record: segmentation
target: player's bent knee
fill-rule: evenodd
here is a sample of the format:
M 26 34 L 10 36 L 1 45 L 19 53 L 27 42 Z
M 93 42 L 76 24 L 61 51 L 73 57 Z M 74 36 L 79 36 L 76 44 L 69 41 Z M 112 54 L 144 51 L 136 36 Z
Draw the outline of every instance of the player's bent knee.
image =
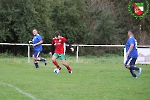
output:
M 57 60 L 53 58 L 52 57 L 52 62 L 55 62 Z
M 55 62 L 57 60 L 52 60 L 52 62 Z
M 56 61 L 52 58 L 52 60 L 51 58 L 52 62 Z
M 55 62 L 57 58 L 58 57 L 52 56 L 52 62 Z

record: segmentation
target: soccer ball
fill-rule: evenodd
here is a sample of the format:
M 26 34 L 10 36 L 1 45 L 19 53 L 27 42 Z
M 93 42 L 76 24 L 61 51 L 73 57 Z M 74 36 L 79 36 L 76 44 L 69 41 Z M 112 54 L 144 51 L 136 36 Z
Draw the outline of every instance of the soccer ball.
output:
M 55 74 L 59 73 L 59 69 L 54 69 L 54 73 L 57 73 Z

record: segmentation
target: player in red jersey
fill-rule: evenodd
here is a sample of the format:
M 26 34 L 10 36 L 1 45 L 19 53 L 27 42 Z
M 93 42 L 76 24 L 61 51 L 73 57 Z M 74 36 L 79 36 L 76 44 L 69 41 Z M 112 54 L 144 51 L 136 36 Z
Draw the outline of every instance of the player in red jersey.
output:
M 51 57 L 52 55 L 52 60 L 53 64 L 57 67 L 57 69 L 61 70 L 61 68 L 57 62 L 56 59 L 59 58 L 61 59 L 59 60 L 61 60 L 63 65 L 67 68 L 69 73 L 72 73 L 72 71 L 69 65 L 67 64 L 65 55 L 64 54 L 65 50 L 64 52 L 64 43 L 65 43 L 69 44 L 69 47 L 73 53 L 74 51 L 74 50 L 71 45 L 70 42 L 67 41 L 66 38 L 65 38 L 59 35 L 61 34 L 57 31 L 55 33 L 55 38 L 52 39 L 52 43 L 51 50 L 49 54 L 50 54 Z

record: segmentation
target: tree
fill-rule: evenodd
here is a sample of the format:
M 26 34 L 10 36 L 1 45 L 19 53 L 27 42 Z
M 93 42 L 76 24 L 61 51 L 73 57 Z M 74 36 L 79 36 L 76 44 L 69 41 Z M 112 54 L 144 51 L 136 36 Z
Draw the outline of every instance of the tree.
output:
M 88 14 L 89 12 L 89 17 L 87 17 L 88 21 L 87 19 L 87 26 L 88 26 L 90 30 L 89 34 L 87 34 L 87 37 L 91 37 L 88 41 L 87 39 L 87 43 L 94 44 L 115 44 L 119 43 L 120 39 L 118 38 L 119 34 L 119 33 L 121 30 L 118 25 L 118 21 L 116 16 L 115 9 L 114 5 L 110 2 L 110 0 L 105 1 L 101 0 L 87 0 L 87 10 L 89 11 Z
M 26 43 L 30 40 L 32 39 L 32 33 L 31 35 L 32 29 L 36 28 L 40 31 L 43 36 L 44 37 L 48 36 L 43 34 L 46 33 L 51 33 L 48 31 L 50 31 L 49 6 L 49 1 L 47 0 L 26 0 L 1 0 L 1 2 L 0 9 L 1 7 L 0 16 L 1 22 L 0 29 L 0 33 L 3 33 L 1 34 L 0 35 L 1 39 L 0 40 L 1 42 L 5 41 L 10 42 L 22 42 Z
M 84 8 L 84 2 L 80 0 L 56 0 L 52 2 L 51 1 L 51 6 L 52 12 L 51 17 L 50 17 L 53 22 L 52 23 L 53 30 L 56 31 L 58 30 L 59 31 L 63 34 L 60 34 L 66 37 L 70 40 L 71 40 L 72 43 L 82 43 L 84 39 L 84 35 L 86 34 L 86 30 L 87 30 L 85 23 L 83 19 L 84 16 L 82 15 L 85 13 Z

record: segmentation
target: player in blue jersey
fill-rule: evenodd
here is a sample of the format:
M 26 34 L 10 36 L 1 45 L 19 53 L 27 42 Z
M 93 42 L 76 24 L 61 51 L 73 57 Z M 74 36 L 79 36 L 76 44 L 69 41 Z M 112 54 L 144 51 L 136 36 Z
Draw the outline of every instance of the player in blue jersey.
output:
M 41 58 L 39 57 L 41 52 L 42 52 L 42 45 L 43 41 L 41 36 L 39 35 L 37 30 L 35 29 L 32 31 L 34 36 L 31 42 L 30 40 L 29 43 L 33 42 L 32 43 L 33 49 L 33 60 L 36 68 L 39 68 L 38 61 L 44 62 L 45 66 L 47 64 L 46 61 L 46 59 L 45 58 Z
M 137 76 L 134 71 L 134 70 L 138 71 L 138 76 L 140 76 L 141 72 L 142 69 L 135 66 L 135 63 L 138 57 L 137 44 L 137 42 L 135 38 L 134 37 L 133 32 L 134 31 L 130 30 L 128 32 L 128 37 L 129 37 L 127 41 L 125 46 L 126 48 L 126 55 L 127 59 L 125 63 L 125 67 L 129 69 L 131 73 L 134 78 L 137 78 Z

